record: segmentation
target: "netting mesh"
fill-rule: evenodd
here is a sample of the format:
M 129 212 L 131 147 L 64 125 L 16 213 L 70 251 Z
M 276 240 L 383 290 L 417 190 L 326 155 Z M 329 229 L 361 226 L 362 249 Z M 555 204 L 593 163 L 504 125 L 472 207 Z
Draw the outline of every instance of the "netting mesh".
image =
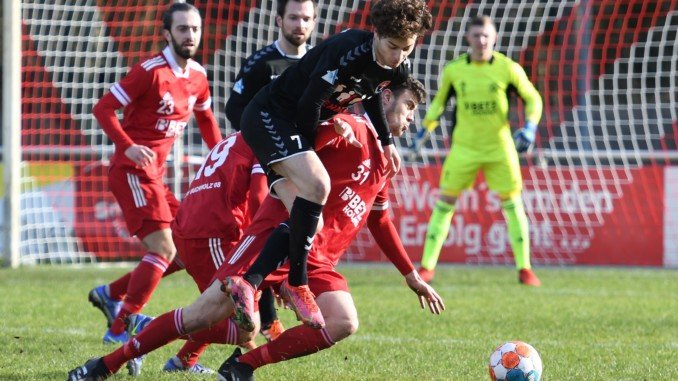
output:
M 677 236 L 673 217 L 664 219 L 663 191 L 675 193 L 678 186 L 664 188 L 663 166 L 675 163 L 678 126 L 676 56 L 678 16 L 675 0 L 504 1 L 428 1 L 434 16 L 434 29 L 421 40 L 411 57 L 414 73 L 433 94 L 437 91 L 439 72 L 445 63 L 468 49 L 462 37 L 468 19 L 477 14 L 491 15 L 498 24 L 499 39 L 497 49 L 522 64 L 544 98 L 545 108 L 535 149 L 524 159 L 525 201 L 533 229 L 534 257 L 538 263 L 584 263 L 580 255 L 600 243 L 601 236 L 613 241 L 631 221 L 640 225 L 639 238 L 663 225 L 666 236 Z M 136 62 L 162 49 L 160 14 L 171 1 L 81 0 L 40 2 L 23 0 L 22 113 L 23 182 L 21 259 L 24 263 L 133 258 L 141 252 L 138 242 L 128 235 L 114 199 L 108 192 L 105 175 L 112 146 L 91 115 L 92 105 Z M 207 69 L 212 85 L 213 109 L 225 132 L 231 131 L 224 113 L 228 94 L 243 59 L 278 37 L 274 21 L 276 1 L 239 1 L 195 0 L 204 18 L 203 40 L 198 59 Z M 408 162 L 394 184 L 395 213 L 403 239 L 417 260 L 429 212 L 436 194 L 438 168 L 449 148 L 450 105 L 441 120 L 442 125 L 427 142 L 421 156 L 410 157 L 405 149 L 411 142 L 408 136 L 398 142 Z M 463 201 L 442 259 L 466 262 L 510 263 L 511 259 L 500 210 L 481 182 Z M 316 31 L 311 44 L 346 27 L 369 28 L 370 1 L 346 0 L 320 3 Z M 180 196 L 193 172 L 191 160 L 205 153 L 197 128 L 189 128 L 171 159 L 168 181 Z M 349 258 L 369 258 L 374 244 L 363 232 L 350 251 Z M 645 190 L 658 205 L 643 208 L 630 195 Z M 513 99 L 512 126 L 522 123 L 522 105 Z

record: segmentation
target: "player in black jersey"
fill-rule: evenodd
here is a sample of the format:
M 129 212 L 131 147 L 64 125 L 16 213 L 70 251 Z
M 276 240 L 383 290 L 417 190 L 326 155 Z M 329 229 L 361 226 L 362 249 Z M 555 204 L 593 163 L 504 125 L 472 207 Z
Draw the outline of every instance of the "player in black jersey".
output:
M 279 38 L 271 44 L 257 51 L 244 61 L 237 76 L 226 106 L 226 114 L 234 130 L 240 130 L 240 121 L 243 110 L 258 91 L 280 75 L 287 68 L 298 61 L 310 48 L 307 42 L 315 27 L 317 4 L 315 0 L 278 0 L 277 5 L 276 25 L 279 29 Z M 259 306 L 262 335 L 269 341 L 280 335 L 285 329 L 277 317 L 272 290 L 268 289 L 262 290 L 259 302 Z
M 315 27 L 316 13 L 317 4 L 315 0 L 278 0 L 277 7 L 276 25 L 280 28 L 278 39 L 271 44 L 255 52 L 244 61 L 237 76 L 226 106 L 226 115 L 233 129 L 240 131 L 240 121 L 243 110 L 258 91 L 280 75 L 287 68 L 298 61 L 311 47 L 306 43 Z
M 400 160 L 387 127 L 380 92 L 386 87 L 406 80 L 410 70 L 407 58 L 414 48 L 417 39 L 430 29 L 432 18 L 424 0 L 380 0 L 372 5 L 370 17 L 375 32 L 348 30 L 327 39 L 319 44 L 277 78 L 258 92 L 243 113 L 240 126 L 245 139 L 269 174 L 269 185 L 290 211 L 290 220 L 279 229 L 289 228 L 289 278 L 281 285 L 280 294 L 306 324 L 318 328 L 324 326 L 324 320 L 307 285 L 306 260 L 316 232 L 322 226 L 321 213 L 330 190 L 329 176 L 313 149 L 316 126 L 320 120 L 326 120 L 355 103 L 360 102 L 377 131 L 392 172 L 399 170 Z M 246 282 L 241 279 L 232 279 L 232 289 L 238 315 L 246 321 L 253 313 L 246 303 L 240 303 L 239 298 L 249 301 L 254 291 L 263 280 L 259 264 L 267 264 L 272 260 L 261 256 L 244 277 Z M 353 144 L 359 146 L 350 130 L 338 131 Z M 275 231 L 268 242 L 276 240 Z

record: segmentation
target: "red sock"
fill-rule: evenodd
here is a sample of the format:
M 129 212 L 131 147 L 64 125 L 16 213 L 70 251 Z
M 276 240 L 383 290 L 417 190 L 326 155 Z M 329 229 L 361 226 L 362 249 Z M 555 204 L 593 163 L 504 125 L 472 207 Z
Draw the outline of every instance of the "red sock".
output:
M 114 300 L 120 301 L 123 300 L 127 293 L 128 284 L 131 277 L 132 272 L 128 272 L 120 278 L 116 280 L 108 285 L 109 289 L 109 296 Z
M 191 340 L 200 342 L 213 343 L 237 345 L 238 343 L 238 331 L 237 326 L 232 319 L 225 319 L 217 324 L 207 329 L 204 329 L 189 335 Z
M 168 312 L 159 316 L 152 321 L 136 336 L 115 351 L 105 356 L 103 360 L 109 370 L 114 373 L 129 360 L 148 353 L 184 335 L 183 321 L 182 318 L 183 309 L 179 309 Z
M 204 351 L 210 343 L 228 344 L 237 345 L 238 341 L 238 330 L 236 324 L 230 319 L 225 319 L 218 324 L 206 329 L 188 335 L 188 340 L 176 355 L 180 360 L 185 368 L 192 366 L 198 362 L 199 357 Z
M 178 351 L 176 355 L 180 360 L 184 368 L 188 368 L 192 366 L 197 363 L 199 358 L 209 345 L 208 342 L 201 341 L 187 340 L 180 350 Z
M 163 257 L 154 253 L 148 252 L 137 266 L 131 273 L 131 277 L 128 284 L 126 297 L 120 312 L 113 323 L 110 329 L 111 333 L 118 335 L 122 333 L 125 329 L 125 325 L 124 320 L 128 315 L 140 312 L 143 307 L 147 303 L 169 265 L 168 261 Z
M 109 289 L 109 296 L 114 300 L 119 301 L 123 300 L 127 293 L 128 284 L 131 277 L 132 272 L 128 272 L 120 278 L 116 280 L 108 285 Z M 184 270 L 183 265 L 176 259 L 172 261 L 167 269 L 163 274 L 162 277 L 165 277 L 175 272 L 179 271 Z
M 303 325 L 299 325 L 283 332 L 278 338 L 244 354 L 238 358 L 239 362 L 247 364 L 251 366 L 255 369 L 264 365 L 270 364 L 286 360 L 311 354 L 330 347 L 334 344 L 325 328 L 319 330 Z

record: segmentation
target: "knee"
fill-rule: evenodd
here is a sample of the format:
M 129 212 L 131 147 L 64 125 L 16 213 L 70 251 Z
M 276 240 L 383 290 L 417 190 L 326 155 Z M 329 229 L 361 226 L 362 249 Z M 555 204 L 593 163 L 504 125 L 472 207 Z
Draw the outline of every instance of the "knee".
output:
M 156 254 L 161 256 L 170 262 L 175 259 L 176 253 L 176 249 L 171 239 L 166 239 L 159 242 L 155 245 L 155 248 L 149 249 Z
M 337 342 L 344 339 L 358 331 L 359 323 L 357 317 L 346 316 L 339 319 L 330 320 L 326 322 L 326 328 L 331 337 L 334 342 Z
M 320 175 L 315 177 L 309 181 L 304 184 L 303 189 L 300 195 L 304 198 L 317 203 L 324 204 L 326 201 L 330 191 L 330 181 L 328 173 L 323 173 Z

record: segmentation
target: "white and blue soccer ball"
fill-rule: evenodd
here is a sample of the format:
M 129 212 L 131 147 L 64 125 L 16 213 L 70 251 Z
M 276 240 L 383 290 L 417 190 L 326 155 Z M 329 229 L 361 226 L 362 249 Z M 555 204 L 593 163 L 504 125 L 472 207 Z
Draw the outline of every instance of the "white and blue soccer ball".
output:
M 540 381 L 542 373 L 542 361 L 537 351 L 529 344 L 519 341 L 511 341 L 498 346 L 490 356 L 489 365 L 489 373 L 492 381 Z

